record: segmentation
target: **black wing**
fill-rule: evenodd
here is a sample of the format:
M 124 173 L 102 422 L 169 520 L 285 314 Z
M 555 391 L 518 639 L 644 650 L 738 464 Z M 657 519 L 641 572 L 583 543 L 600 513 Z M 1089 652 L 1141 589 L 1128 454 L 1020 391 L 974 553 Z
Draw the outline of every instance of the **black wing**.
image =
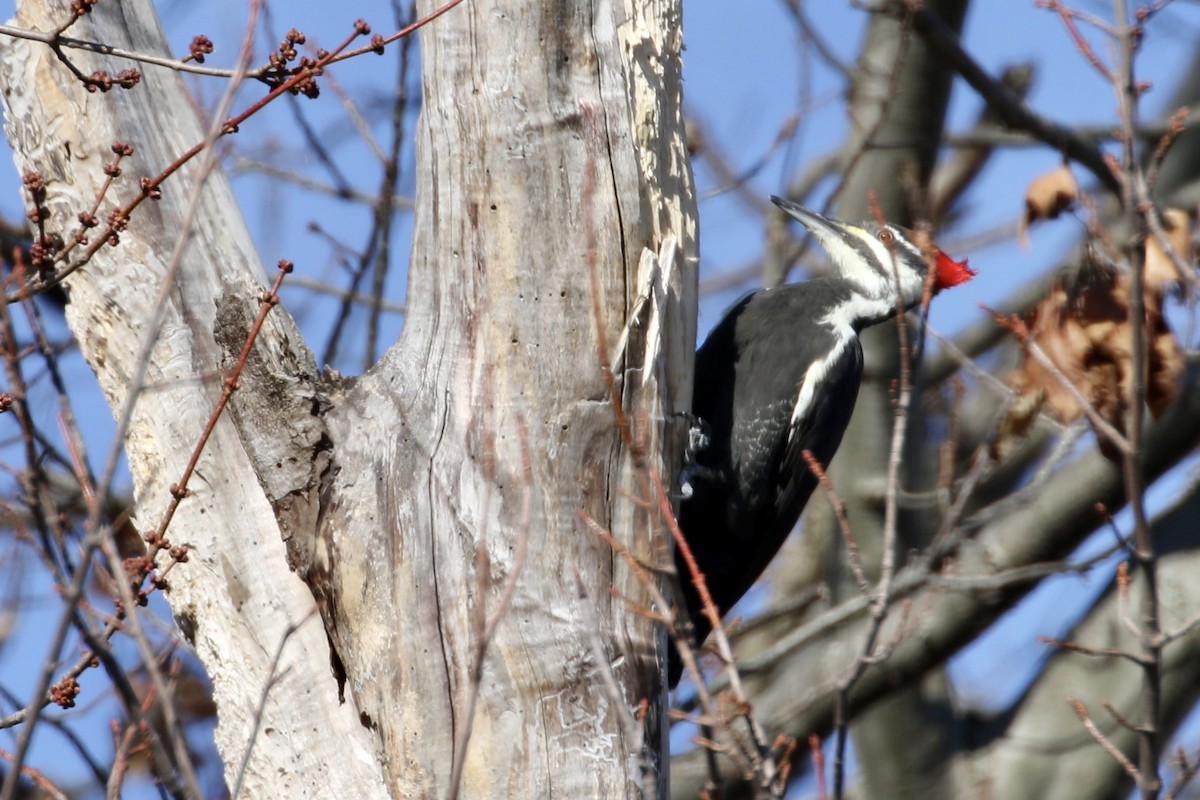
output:
M 717 325 L 697 354 L 693 413 L 709 425 L 712 445 L 696 457 L 702 473 L 693 480 L 693 495 L 682 503 L 679 522 L 723 613 L 744 594 L 787 538 L 817 482 L 799 454 L 808 448 L 823 465 L 833 456 L 850 416 L 861 377 L 862 352 L 853 334 L 845 341 L 820 320 L 800 318 L 806 310 L 832 303 L 836 288 L 816 280 L 754 294 L 740 301 Z M 823 379 L 798 409 L 806 384 L 819 377 Z M 695 602 L 685 574 L 683 581 L 689 604 Z

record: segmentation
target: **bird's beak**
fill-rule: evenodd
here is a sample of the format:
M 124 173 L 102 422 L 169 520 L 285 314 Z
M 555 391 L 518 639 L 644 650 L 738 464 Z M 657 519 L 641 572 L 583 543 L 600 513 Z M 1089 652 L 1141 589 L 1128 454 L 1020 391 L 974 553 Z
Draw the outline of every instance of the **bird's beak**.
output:
M 771 195 L 770 200 L 795 219 L 802 223 L 826 249 L 830 249 L 829 245 L 833 242 L 842 242 L 853 241 L 860 238 L 865 232 L 855 226 L 850 225 L 831 219 L 785 199 Z
M 864 243 L 873 236 L 864 228 L 834 220 L 782 198 L 771 196 L 773 202 L 808 229 L 833 259 L 835 266 L 841 266 L 844 270 L 845 265 L 854 263 L 854 259 L 843 256 L 844 248 L 848 247 L 857 252 L 860 258 L 871 261 L 872 255 Z M 968 265 L 966 260 L 955 261 L 940 250 L 936 248 L 934 292 L 965 283 L 976 274 Z
M 869 283 L 868 273 L 873 271 L 871 265 L 879 259 L 868 242 L 874 237 L 864 228 L 835 220 L 779 197 L 772 196 L 771 200 L 782 209 L 805 226 L 828 254 L 836 272 L 846 278 Z

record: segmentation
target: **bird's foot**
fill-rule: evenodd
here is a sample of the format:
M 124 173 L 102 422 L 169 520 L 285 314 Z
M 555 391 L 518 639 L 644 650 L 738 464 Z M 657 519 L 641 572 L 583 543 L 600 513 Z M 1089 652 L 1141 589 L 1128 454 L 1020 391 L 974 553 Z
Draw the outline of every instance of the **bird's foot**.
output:
M 696 478 L 711 479 L 715 478 L 715 472 L 699 463 L 698 454 L 709 447 L 711 440 L 711 429 L 705 420 L 689 413 L 681 414 L 689 423 L 687 444 L 683 454 L 683 466 L 679 478 L 679 498 L 686 499 L 692 497 L 695 491 L 693 482 Z

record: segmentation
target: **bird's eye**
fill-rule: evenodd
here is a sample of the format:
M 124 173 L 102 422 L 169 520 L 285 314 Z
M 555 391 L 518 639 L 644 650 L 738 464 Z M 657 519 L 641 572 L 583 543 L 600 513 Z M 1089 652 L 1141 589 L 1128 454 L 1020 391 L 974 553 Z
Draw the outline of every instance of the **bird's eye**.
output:
M 894 234 L 889 228 L 884 228 L 879 231 L 878 236 L 879 240 L 886 245 L 891 245 L 894 241 Z

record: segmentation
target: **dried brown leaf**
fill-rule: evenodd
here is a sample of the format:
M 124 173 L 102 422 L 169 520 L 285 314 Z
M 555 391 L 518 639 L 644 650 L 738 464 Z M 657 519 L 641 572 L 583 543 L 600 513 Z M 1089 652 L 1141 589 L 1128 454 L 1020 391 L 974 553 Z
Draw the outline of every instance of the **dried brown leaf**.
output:
M 1025 212 L 1018 224 L 1018 240 L 1023 247 L 1029 248 L 1028 229 L 1033 222 L 1048 219 L 1053 219 L 1072 206 L 1079 196 L 1079 187 L 1068 165 L 1064 163 L 1057 168 L 1039 176 L 1030 183 L 1025 193 Z
M 1111 280 L 1086 285 L 1071 293 L 1058 281 L 1033 311 L 1028 324 L 1030 338 L 1037 343 L 1070 384 L 1083 396 L 1098 415 L 1123 434 L 1127 400 L 1131 392 L 1132 368 L 1131 333 L 1129 321 L 1129 275 L 1121 274 Z M 1002 427 L 1002 435 L 1018 436 L 1027 429 L 1032 420 L 1022 418 L 1043 409 L 1065 424 L 1080 418 L 1084 411 L 1061 377 L 1028 355 L 1007 381 L 1019 398 Z M 1174 400 L 1178 379 L 1184 365 L 1183 352 L 1162 314 L 1162 294 L 1154 289 L 1145 293 L 1145 331 L 1147 346 L 1146 404 L 1154 417 L 1160 416 Z M 1107 436 L 1098 436 L 1101 451 L 1113 459 L 1119 454 Z
M 1176 285 L 1180 280 L 1174 263 L 1161 246 L 1156 236 L 1152 234 L 1146 239 L 1145 254 L 1144 281 L 1148 287 L 1157 287 L 1165 285 Z M 1172 208 L 1162 211 L 1162 223 L 1168 240 L 1177 254 L 1186 262 L 1190 264 L 1195 260 L 1191 242 L 1192 231 L 1189 215 L 1184 210 Z
M 1147 292 L 1147 334 L 1149 341 L 1149 354 L 1147 365 L 1146 401 L 1151 414 L 1156 418 L 1161 417 L 1174 401 L 1185 363 L 1183 351 L 1178 341 L 1169 328 L 1161 310 L 1161 295 L 1156 292 Z

